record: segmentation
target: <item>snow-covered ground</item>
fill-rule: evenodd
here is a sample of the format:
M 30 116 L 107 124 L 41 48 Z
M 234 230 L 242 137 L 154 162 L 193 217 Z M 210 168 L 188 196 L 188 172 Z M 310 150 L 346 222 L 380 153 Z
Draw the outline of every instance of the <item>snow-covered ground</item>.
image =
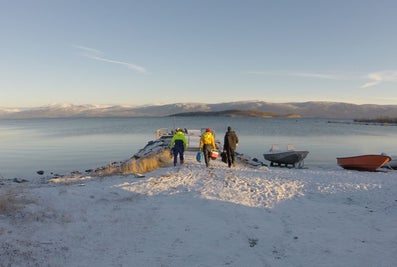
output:
M 17 183 L 11 180 L 0 180 L 0 248 L 0 266 L 182 266 L 358 266 L 397 266 L 397 171 L 373 172 L 347 171 L 336 166 L 332 169 L 319 169 L 255 168 L 239 163 L 231 169 L 219 160 L 212 161 L 212 168 L 206 168 L 204 163 L 197 163 L 194 152 L 187 152 L 186 165 L 174 167 L 170 165 L 146 174 L 144 178 L 133 176 L 117 176 L 101 178 L 88 176 L 75 180 L 54 180 L 50 182 L 45 179 Z

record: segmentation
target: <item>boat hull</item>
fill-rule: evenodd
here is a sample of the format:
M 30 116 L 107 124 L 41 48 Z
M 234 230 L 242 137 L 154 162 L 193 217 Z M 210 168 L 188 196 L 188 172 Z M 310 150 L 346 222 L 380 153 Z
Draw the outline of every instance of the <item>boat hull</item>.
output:
M 294 165 L 300 163 L 305 159 L 309 152 L 307 151 L 281 151 L 279 152 L 271 152 L 263 154 L 265 159 L 271 162 L 271 165 L 277 164 L 280 165 Z
M 382 166 L 382 168 L 387 168 L 397 170 L 397 156 L 393 155 L 392 154 L 391 159 L 389 162 Z
M 359 155 L 361 156 L 343 157 L 338 157 L 337 160 L 337 164 L 343 168 L 346 169 L 356 170 L 363 171 L 374 171 L 388 163 L 391 159 L 389 156 L 383 155 Z

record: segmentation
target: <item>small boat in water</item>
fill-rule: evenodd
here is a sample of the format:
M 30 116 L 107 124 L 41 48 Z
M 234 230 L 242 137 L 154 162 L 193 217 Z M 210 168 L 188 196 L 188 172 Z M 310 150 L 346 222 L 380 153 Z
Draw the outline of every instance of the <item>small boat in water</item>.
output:
M 278 145 L 275 144 L 274 143 L 268 153 L 263 154 L 265 159 L 269 161 L 270 161 L 270 166 L 272 166 L 276 165 L 281 166 L 283 165 L 287 167 L 290 165 L 295 168 L 295 167 L 302 168 L 304 165 L 304 160 L 308 154 L 309 152 L 310 151 L 300 150 L 295 150 L 293 146 L 292 145 L 288 145 L 286 150 L 280 150 Z
M 184 128 L 185 129 L 182 129 L 185 135 L 187 142 L 187 150 L 190 151 L 198 151 L 199 147 L 200 139 L 202 132 L 201 130 L 192 129 L 188 129 Z M 171 142 L 172 138 L 176 131 L 176 129 L 174 130 L 170 130 L 167 128 L 161 128 L 157 130 L 156 129 L 155 136 L 156 140 L 162 140 L 165 142 L 170 146 Z
M 345 169 L 349 169 L 363 171 L 374 171 L 379 168 L 391 161 L 391 157 L 387 156 L 388 155 L 366 154 L 368 155 L 363 155 L 347 157 L 338 157 L 337 160 L 337 164 L 343 168 Z
M 207 128 L 195 129 L 188 129 L 184 128 L 182 129 L 185 135 L 187 142 L 187 151 L 199 151 L 200 140 L 202 133 L 204 133 L 206 129 Z M 155 139 L 157 140 L 161 140 L 169 145 L 170 145 L 172 138 L 175 133 L 176 130 L 170 130 L 167 128 L 161 128 L 156 130 L 155 135 Z M 221 148 L 221 144 L 219 140 L 215 140 L 216 148 L 217 149 L 219 150 Z M 216 137 L 215 132 L 216 131 L 212 130 L 212 134 Z

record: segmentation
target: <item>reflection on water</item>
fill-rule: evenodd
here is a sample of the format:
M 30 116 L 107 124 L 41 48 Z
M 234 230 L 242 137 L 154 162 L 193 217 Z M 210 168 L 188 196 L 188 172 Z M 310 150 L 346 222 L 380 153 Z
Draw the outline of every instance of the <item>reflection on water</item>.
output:
M 76 170 L 83 171 L 87 169 L 99 167 L 114 161 L 120 161 L 128 159 L 153 138 L 156 129 L 165 127 L 172 128 L 178 127 L 191 129 L 210 128 L 216 131 L 218 140 L 222 141 L 227 126 L 231 126 L 239 136 L 240 142 L 237 151 L 263 160 L 263 153 L 269 149 L 272 144 L 279 144 L 280 149 L 292 143 L 296 148 L 310 151 L 305 161 L 305 167 L 336 167 L 336 157 L 370 153 L 377 154 L 384 152 L 393 155 L 397 154 L 397 126 L 378 126 L 337 123 L 330 123 L 323 119 L 279 119 L 204 117 L 165 117 L 163 118 L 93 118 L 59 119 L 7 120 L 0 120 L 0 174 L 8 178 L 35 174 L 37 170 L 45 170 L 46 172 L 65 173 Z

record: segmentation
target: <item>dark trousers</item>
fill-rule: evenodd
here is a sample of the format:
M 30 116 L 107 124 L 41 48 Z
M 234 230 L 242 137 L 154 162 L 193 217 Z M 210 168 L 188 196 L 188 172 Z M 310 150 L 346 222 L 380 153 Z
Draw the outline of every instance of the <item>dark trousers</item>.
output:
M 212 149 L 213 149 L 212 145 L 208 145 L 204 144 L 203 147 L 203 153 L 205 161 L 207 167 L 209 167 L 210 159 L 210 154 Z
M 180 163 L 181 164 L 185 163 L 184 162 L 184 148 L 182 147 L 176 146 L 173 148 L 174 162 L 174 167 L 177 163 L 178 155 L 179 153 Z
M 227 159 L 229 168 L 232 164 L 234 167 L 235 159 L 235 149 L 230 147 L 226 149 Z

